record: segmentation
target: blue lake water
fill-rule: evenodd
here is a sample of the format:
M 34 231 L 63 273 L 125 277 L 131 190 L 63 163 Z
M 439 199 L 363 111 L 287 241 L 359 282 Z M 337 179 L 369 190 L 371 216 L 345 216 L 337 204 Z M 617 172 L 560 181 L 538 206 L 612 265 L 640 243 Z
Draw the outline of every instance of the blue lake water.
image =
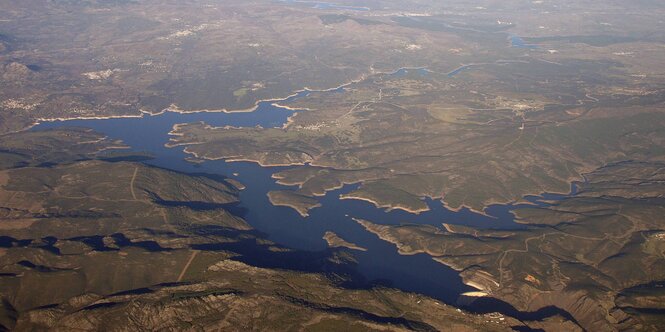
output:
M 479 228 L 515 229 L 525 227 L 515 222 L 511 210 L 517 207 L 512 205 L 492 205 L 486 211 L 491 217 L 464 209 L 457 212 L 446 209 L 440 201 L 426 200 L 432 210 L 416 215 L 399 210 L 386 212 L 367 202 L 356 200 L 339 200 L 339 195 L 354 190 L 358 185 L 350 185 L 328 193 L 321 200 L 323 206 L 310 211 L 310 217 L 304 218 L 290 208 L 272 206 L 266 196 L 269 191 L 289 188 L 275 183 L 272 174 L 286 168 L 282 167 L 261 167 L 255 163 L 243 162 L 207 161 L 201 164 L 187 162 L 181 148 L 167 148 L 163 145 L 170 139 L 167 134 L 175 124 L 203 121 L 214 126 L 228 125 L 250 127 L 259 125 L 263 127 L 281 127 L 295 111 L 278 107 L 269 102 L 260 102 L 256 111 L 244 113 L 195 113 L 187 114 L 167 113 L 157 116 L 99 120 L 78 120 L 42 123 L 31 130 L 39 130 L 67 126 L 87 127 L 103 133 L 114 139 L 121 139 L 135 151 L 150 153 L 155 158 L 145 162 L 152 165 L 187 173 L 207 173 L 236 179 L 247 187 L 240 194 L 240 202 L 237 209 L 246 221 L 273 241 L 291 248 L 309 251 L 325 250 L 327 246 L 322 237 L 326 231 L 333 231 L 346 240 L 367 248 L 366 252 L 354 251 L 360 273 L 369 280 L 384 280 L 394 287 L 428 295 L 453 304 L 460 293 L 474 290 L 463 284 L 456 272 L 423 254 L 407 256 L 398 254 L 396 247 L 368 232 L 351 218 L 359 218 L 382 224 L 427 224 L 441 227 L 442 223 L 458 224 Z M 294 99 L 307 95 L 311 91 L 304 91 L 279 103 L 284 104 Z M 343 87 L 329 92 L 334 93 L 344 92 Z M 530 197 L 533 202 L 539 203 L 540 197 Z

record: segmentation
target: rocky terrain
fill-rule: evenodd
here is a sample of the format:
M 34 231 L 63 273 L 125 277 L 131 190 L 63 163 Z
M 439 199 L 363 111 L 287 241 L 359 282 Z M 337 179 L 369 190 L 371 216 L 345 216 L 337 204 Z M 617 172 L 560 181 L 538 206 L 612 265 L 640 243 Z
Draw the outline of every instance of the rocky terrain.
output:
M 534 1 L 342 0 L 331 2 L 252 0 L 67 0 L 0 0 L 0 330 L 282 329 L 287 330 L 490 330 L 521 329 L 610 331 L 659 330 L 664 321 L 665 237 L 665 60 L 663 55 L 665 6 L 657 1 L 584 0 Z M 257 162 L 280 187 L 267 193 L 270 203 L 295 209 L 306 223 L 328 192 L 347 187 L 339 199 L 359 200 L 414 219 L 443 206 L 449 211 L 490 218 L 492 205 L 508 205 L 517 223 L 504 227 L 441 219 L 440 223 L 405 223 L 345 217 L 353 228 L 401 254 L 429 258 L 454 270 L 474 291 L 464 293 L 458 302 L 486 315 L 470 314 L 426 297 L 363 280 L 356 265 L 373 248 L 346 234 L 321 229 L 314 239 L 327 250 L 302 252 L 273 242 L 244 221 L 239 205 L 245 184 L 218 174 L 187 174 L 151 165 L 149 152 L 138 153 L 119 140 L 85 128 L 35 130 L 36 124 L 83 119 L 166 120 L 168 116 L 252 114 L 272 120 L 271 113 L 249 113 L 273 102 L 293 115 L 272 125 L 221 126 L 203 121 L 180 120 L 159 147 L 176 155 L 183 149 L 189 162 L 200 166 L 208 160 Z M 499 309 L 521 319 L 491 313 Z
M 665 278 L 665 238 L 661 219 L 665 212 L 663 204 L 663 164 L 651 164 L 627 162 L 607 166 L 587 175 L 587 182 L 580 185 L 578 194 L 541 206 L 534 206 L 515 210 L 519 222 L 530 225 L 526 229 L 513 231 L 481 230 L 447 224 L 440 227 L 415 225 L 387 226 L 364 220 L 357 221 L 384 240 L 395 244 L 402 254 L 426 253 L 435 260 L 459 271 L 465 282 L 485 292 L 485 296 L 495 297 L 515 305 L 519 310 L 531 312 L 550 306 L 558 307 L 570 313 L 581 326 L 588 330 L 619 330 L 632 328 L 656 331 L 662 319 L 653 319 L 663 300 L 661 292 L 649 284 Z

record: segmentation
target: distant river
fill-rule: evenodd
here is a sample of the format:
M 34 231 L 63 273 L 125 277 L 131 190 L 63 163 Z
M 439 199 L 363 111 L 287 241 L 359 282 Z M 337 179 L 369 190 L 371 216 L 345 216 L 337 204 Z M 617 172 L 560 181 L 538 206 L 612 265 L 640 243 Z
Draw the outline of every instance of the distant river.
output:
M 527 44 L 524 40 L 524 39 L 516 35 L 510 35 L 509 38 L 512 47 L 517 48 L 523 48 L 525 49 L 534 50 L 539 48 L 539 46 L 534 44 Z
M 341 5 L 336 4 L 327 2 L 312 1 L 302 0 L 277 0 L 280 2 L 291 4 L 298 4 L 308 6 L 316 9 L 329 10 L 340 10 L 363 11 L 368 11 L 371 10 L 367 7 L 361 7 Z

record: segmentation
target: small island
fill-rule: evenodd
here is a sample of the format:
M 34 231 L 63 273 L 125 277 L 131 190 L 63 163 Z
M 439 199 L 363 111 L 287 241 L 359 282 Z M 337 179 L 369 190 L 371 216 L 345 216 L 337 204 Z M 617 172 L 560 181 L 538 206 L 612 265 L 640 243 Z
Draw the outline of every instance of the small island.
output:
M 324 234 L 323 238 L 327 243 L 330 248 L 345 248 L 362 251 L 367 251 L 367 249 L 359 246 L 353 243 L 347 241 L 338 236 L 335 232 L 328 231 Z

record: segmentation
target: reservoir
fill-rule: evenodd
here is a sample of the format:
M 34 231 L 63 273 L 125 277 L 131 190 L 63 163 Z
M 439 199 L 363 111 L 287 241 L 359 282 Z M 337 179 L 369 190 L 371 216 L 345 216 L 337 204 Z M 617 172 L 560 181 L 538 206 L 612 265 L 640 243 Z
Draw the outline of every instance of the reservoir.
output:
M 195 113 L 183 114 L 167 112 L 161 115 L 136 118 L 100 119 L 46 122 L 36 126 L 31 130 L 43 130 L 59 127 L 87 127 L 105 134 L 114 139 L 120 139 L 135 151 L 148 153 L 154 157 L 145 163 L 185 173 L 204 173 L 236 179 L 247 187 L 240 192 L 240 203 L 232 210 L 269 239 L 283 246 L 306 251 L 327 251 L 327 244 L 322 238 L 327 231 L 335 232 L 344 239 L 367 249 L 367 251 L 352 251 L 358 262 L 358 272 L 369 281 L 376 281 L 399 289 L 421 293 L 448 303 L 455 303 L 461 293 L 475 290 L 463 284 L 457 272 L 423 254 L 407 256 L 398 254 L 396 247 L 368 232 L 351 218 L 359 218 L 382 224 L 427 224 L 439 227 L 444 223 L 465 225 L 478 228 L 515 229 L 525 226 L 515 223 L 511 210 L 520 206 L 508 205 L 491 205 L 486 211 L 488 215 L 479 214 L 466 209 L 455 211 L 447 210 L 440 201 L 426 200 L 431 210 L 417 215 L 398 210 L 386 212 L 367 202 L 356 200 L 340 200 L 339 195 L 352 191 L 357 185 L 348 185 L 340 189 L 328 192 L 321 200 L 323 206 L 310 211 L 310 217 L 304 218 L 291 208 L 274 206 L 268 201 L 267 193 L 272 190 L 282 190 L 290 188 L 275 183 L 271 176 L 286 167 L 262 167 L 255 163 L 245 162 L 206 161 L 200 164 L 187 162 L 182 147 L 167 148 L 163 145 L 169 140 L 168 133 L 175 124 L 203 121 L 214 126 L 261 127 L 281 127 L 295 111 L 273 105 L 273 102 L 260 102 L 255 112 L 233 113 Z M 306 90 L 279 102 L 285 104 L 310 92 Z M 329 93 L 344 93 L 341 88 Z M 535 202 L 539 198 L 530 198 Z

